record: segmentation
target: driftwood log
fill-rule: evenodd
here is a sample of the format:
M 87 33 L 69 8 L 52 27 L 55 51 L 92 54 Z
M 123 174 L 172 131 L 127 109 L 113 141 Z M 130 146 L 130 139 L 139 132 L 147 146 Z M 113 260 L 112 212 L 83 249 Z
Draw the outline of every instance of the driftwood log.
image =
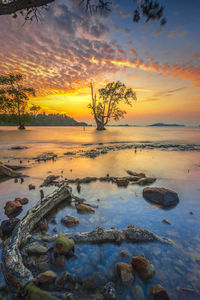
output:
M 1 162 L 0 163 L 0 179 L 13 178 L 21 177 L 22 175 L 11 168 L 5 165 Z
M 23 289 L 29 282 L 33 280 L 33 274 L 24 266 L 21 255 L 20 250 L 21 245 L 26 243 L 26 242 L 30 236 L 31 231 L 39 221 L 49 213 L 56 206 L 64 200 L 71 201 L 71 189 L 67 184 L 63 184 L 63 185 L 51 194 L 45 197 L 38 202 L 35 207 L 34 207 L 28 211 L 25 217 L 21 220 L 19 224 L 14 230 L 11 237 L 5 243 L 3 251 L 3 260 L 5 265 L 5 269 L 4 274 L 7 281 L 18 290 Z
M 14 287 L 19 291 L 23 290 L 29 282 L 33 281 L 34 277 L 31 271 L 27 269 L 23 263 L 21 254 L 20 247 L 26 244 L 27 241 L 34 239 L 34 235 L 30 234 L 37 223 L 51 212 L 57 205 L 63 201 L 71 202 L 73 194 L 70 187 L 65 183 L 51 194 L 45 197 L 38 202 L 35 207 L 29 210 L 24 218 L 20 222 L 14 230 L 11 237 L 4 242 L 3 256 L 4 266 L 4 274 L 6 279 L 12 287 Z M 108 230 L 105 230 L 99 226 L 96 230 L 89 232 L 71 234 L 67 233 L 65 235 L 77 242 L 104 243 L 114 242 L 119 243 L 126 241 L 127 242 L 137 242 L 156 241 L 170 243 L 170 240 L 158 237 L 152 233 L 142 229 L 137 228 L 131 225 L 124 229 L 117 229 L 113 228 Z M 52 235 L 54 236 L 47 236 L 46 241 L 50 237 L 52 242 L 58 235 Z

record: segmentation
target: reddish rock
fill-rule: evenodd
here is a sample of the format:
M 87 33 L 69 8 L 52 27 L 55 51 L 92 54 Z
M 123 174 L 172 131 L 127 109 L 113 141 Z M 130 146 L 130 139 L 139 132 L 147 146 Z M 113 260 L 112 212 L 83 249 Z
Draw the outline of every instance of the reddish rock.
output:
M 135 256 L 133 257 L 132 258 L 132 263 L 131 261 L 134 270 L 136 271 L 141 279 L 141 280 L 146 281 L 152 278 L 155 274 L 155 269 L 152 263 L 147 259 L 141 256 Z
M 16 226 L 19 222 L 20 220 L 17 218 L 10 218 L 12 219 L 2 221 L 0 228 L 2 232 L 4 238 L 5 237 L 6 237 L 10 235 Z
M 129 179 L 126 177 L 122 177 L 124 178 L 116 178 L 115 180 L 118 186 L 127 187 L 129 183 Z
M 165 289 L 160 285 L 155 285 L 157 286 L 153 286 L 150 291 L 150 294 L 155 298 L 153 299 L 162 300 L 169 300 L 169 297 Z
M 131 264 L 121 263 L 121 262 L 116 265 L 117 272 L 119 276 L 122 283 L 126 285 L 130 284 L 134 281 L 134 277 L 132 265 Z
M 75 226 L 79 224 L 79 220 L 72 216 L 67 215 L 67 216 L 61 219 L 61 223 L 65 225 L 66 226 L 70 227 Z
M 81 213 L 94 213 L 95 211 L 91 206 L 84 204 L 78 204 L 76 207 L 78 212 Z
M 9 218 L 13 216 L 16 216 L 21 213 L 22 209 L 22 204 L 18 201 L 8 201 L 5 206 L 4 209 L 5 209 L 5 213 Z
M 27 198 L 15 198 L 15 201 L 18 201 L 23 205 L 27 204 L 29 201 L 29 199 Z

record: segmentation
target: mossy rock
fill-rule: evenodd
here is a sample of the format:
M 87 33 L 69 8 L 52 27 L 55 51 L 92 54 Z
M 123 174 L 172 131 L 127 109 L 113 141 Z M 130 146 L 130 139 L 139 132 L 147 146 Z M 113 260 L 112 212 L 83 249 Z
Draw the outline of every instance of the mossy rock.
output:
M 51 296 L 51 294 L 46 291 L 43 290 L 39 288 L 31 282 L 31 283 L 28 284 L 26 288 L 27 294 L 25 298 L 25 300 L 58 300 L 58 298 L 53 296 Z
M 59 234 L 54 244 L 54 252 L 57 254 L 61 254 L 66 255 L 73 249 L 75 244 L 73 239 L 70 239 L 62 234 Z

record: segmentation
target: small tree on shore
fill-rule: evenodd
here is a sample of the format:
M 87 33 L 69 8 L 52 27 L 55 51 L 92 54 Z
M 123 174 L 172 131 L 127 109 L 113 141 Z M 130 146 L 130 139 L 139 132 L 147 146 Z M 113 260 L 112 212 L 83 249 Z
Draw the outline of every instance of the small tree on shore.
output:
M 99 95 L 97 100 L 97 94 L 94 94 L 94 90 L 92 82 L 90 85 L 91 89 L 91 95 L 92 101 L 88 106 L 92 113 L 94 117 L 97 127 L 96 129 L 100 131 L 105 129 L 105 127 L 108 123 L 111 118 L 117 121 L 125 116 L 126 111 L 120 109 L 119 104 L 124 103 L 131 106 L 133 101 L 137 100 L 135 92 L 130 88 L 126 88 L 125 84 L 124 84 L 119 81 L 116 82 L 112 82 L 107 84 L 105 88 L 98 89 Z
M 35 95 L 35 90 L 32 88 L 25 87 L 20 84 L 24 77 L 20 74 L 10 74 L 8 75 L 1 75 L 0 78 L 0 111 L 11 114 L 12 115 L 17 117 L 17 120 L 19 127 L 17 128 L 21 129 L 25 129 L 25 123 L 27 120 L 28 115 L 26 112 L 26 110 L 29 98 L 29 95 Z

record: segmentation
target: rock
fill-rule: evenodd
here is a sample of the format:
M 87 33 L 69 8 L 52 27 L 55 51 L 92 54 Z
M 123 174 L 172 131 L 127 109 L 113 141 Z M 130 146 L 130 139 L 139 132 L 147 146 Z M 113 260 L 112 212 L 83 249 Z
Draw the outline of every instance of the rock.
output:
M 44 219 L 39 222 L 39 227 L 41 231 L 47 231 L 48 229 L 48 223 L 46 219 Z
M 57 276 L 53 271 L 49 270 L 45 272 L 39 274 L 34 281 L 38 284 L 44 285 L 48 285 L 54 283 L 57 277 Z
M 188 213 L 191 215 L 193 215 L 193 212 L 191 211 Z
M 124 257 L 130 257 L 130 253 L 128 251 L 124 250 L 123 249 L 120 253 L 121 256 Z
M 29 184 L 28 188 L 30 189 L 28 190 L 34 190 L 35 189 L 35 185 Z
M 146 177 L 142 178 L 140 178 L 136 183 L 140 185 L 146 185 L 151 184 L 156 181 L 156 178 Z
M 169 297 L 165 289 L 160 285 L 155 285 L 157 286 L 153 286 L 150 291 L 150 294 L 155 298 L 153 299 L 162 300 L 169 300 Z
M 48 251 L 47 247 L 41 245 L 35 244 L 31 245 L 26 249 L 26 252 L 30 255 L 43 255 L 47 253 Z
M 105 300 L 115 300 L 116 298 L 116 292 L 113 282 L 108 282 L 104 287 L 102 293 L 104 297 Z
M 10 178 L 20 177 L 21 175 L 10 168 L 5 166 L 1 161 L 0 164 L 0 178 L 2 179 L 11 177 Z
M 130 284 L 134 281 L 134 277 L 132 265 L 131 264 L 121 263 L 121 262 L 117 264 L 116 267 L 118 275 L 119 276 L 122 283 L 122 284 L 126 285 Z
M 22 204 L 18 201 L 8 201 L 5 206 L 4 209 L 5 209 L 5 213 L 9 218 L 13 216 L 16 216 L 20 214 L 22 210 Z
M 167 219 L 163 219 L 162 222 L 166 224 L 171 225 L 171 224 Z
M 49 177 L 48 175 L 42 184 L 41 187 L 46 186 L 48 186 L 56 183 L 56 181 L 55 180 L 59 178 L 59 176 L 51 175 L 49 175 Z
M 66 259 L 64 255 L 58 255 L 60 256 L 56 256 L 54 262 L 55 268 L 58 269 L 64 269 L 66 265 Z
M 8 237 L 12 232 L 16 226 L 20 221 L 20 219 L 16 218 L 10 218 L 12 219 L 2 221 L 0 228 L 4 237 Z
M 75 246 L 74 240 L 70 239 L 62 234 L 59 234 L 54 244 L 54 250 L 55 254 L 61 254 L 65 255 L 69 254 L 70 251 L 74 249 L 74 244 Z
M 38 269 L 43 272 L 44 272 L 48 270 L 49 270 L 50 266 L 49 264 L 45 262 L 41 262 L 40 264 L 39 262 Z
M 61 223 L 64 224 L 64 225 L 69 227 L 78 225 L 79 224 L 79 220 L 72 216 L 67 215 L 66 217 L 65 215 L 65 217 L 61 219 Z
M 136 176 L 142 178 L 146 177 L 145 176 L 145 174 L 144 173 L 140 173 L 134 172 L 130 170 L 128 170 L 126 171 L 128 175 L 132 176 Z
M 29 199 L 27 198 L 15 198 L 15 201 L 18 201 L 23 205 L 27 204 L 29 201 Z
M 137 300 L 145 300 L 144 292 L 140 284 L 136 284 L 133 288 L 134 299 Z
M 78 204 L 76 207 L 78 212 L 81 213 L 94 213 L 95 211 L 91 206 L 84 204 Z
M 41 188 L 40 193 L 40 198 L 43 199 L 44 197 L 44 192 Z
M 10 150 L 21 150 L 28 149 L 28 147 L 26 146 L 13 146 L 15 147 L 11 147 Z
M 49 293 L 48 292 L 41 289 L 37 287 L 34 283 L 30 282 L 26 287 L 27 296 L 26 294 L 25 299 L 26 300 L 58 300 L 58 298 L 53 296 Z
M 116 178 L 115 181 L 119 187 L 127 187 L 129 183 L 129 179 L 126 177 L 122 178 L 124 177 L 120 178 Z
M 141 280 L 146 281 L 152 278 L 155 274 L 155 268 L 151 262 L 145 258 L 141 256 L 136 256 L 132 257 L 132 263 L 131 261 L 134 270 L 137 272 Z
M 147 200 L 153 203 L 158 204 L 164 207 L 164 208 L 174 206 L 179 202 L 179 198 L 176 192 L 173 191 L 165 188 L 148 187 L 143 189 L 143 197 Z

